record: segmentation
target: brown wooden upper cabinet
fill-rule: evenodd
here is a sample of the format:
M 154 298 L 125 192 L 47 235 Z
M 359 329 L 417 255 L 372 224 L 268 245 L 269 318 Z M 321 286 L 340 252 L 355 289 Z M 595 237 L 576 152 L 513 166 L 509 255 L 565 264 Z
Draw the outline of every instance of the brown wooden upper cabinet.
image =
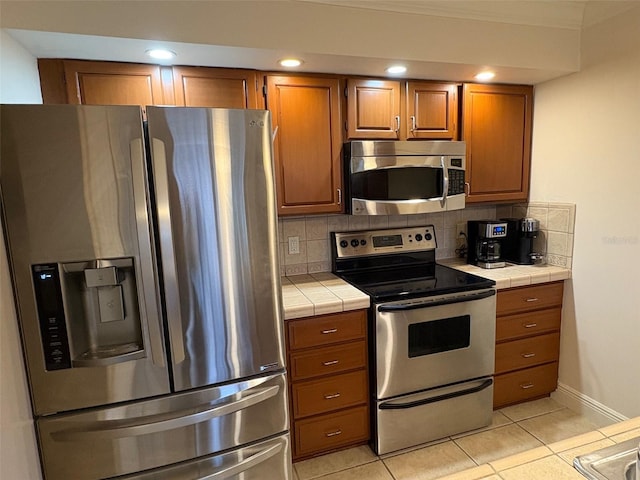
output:
M 528 199 L 531 145 L 533 86 L 523 86 L 473 84 L 464 84 L 463 138 L 466 143 L 467 153 L 467 179 L 469 186 L 468 203 L 487 202 L 507 202 L 524 201 Z
M 389 80 L 347 79 L 347 139 L 381 139 L 400 140 L 423 139 L 444 139 L 455 140 L 458 136 L 458 84 L 421 81 L 410 81 L 404 82 Z
M 173 67 L 173 76 L 176 105 L 194 107 L 230 108 L 247 109 L 263 108 L 258 103 L 258 86 L 256 72 L 250 70 L 197 67 Z
M 359 79 L 347 79 L 347 135 L 349 139 L 388 139 L 395 140 L 400 138 L 400 82 L 396 81 Z
M 405 125 L 408 132 L 404 135 L 408 139 L 429 139 L 458 140 L 458 84 L 414 81 L 406 81 L 406 117 Z
M 341 136 L 341 83 L 338 78 L 318 76 L 302 76 L 268 75 L 266 79 L 267 93 L 267 108 L 272 112 L 272 122 L 275 133 L 274 144 L 277 200 L 279 215 L 294 215 L 318 213 L 342 213 Z
M 156 65 L 49 59 L 40 59 L 39 65 L 44 103 L 61 103 L 95 105 L 160 105 L 173 103 L 173 95 L 170 88 L 170 67 L 161 67 Z M 167 79 L 167 71 L 163 68 L 168 68 L 169 77 Z M 169 79 L 169 87 L 164 81 Z

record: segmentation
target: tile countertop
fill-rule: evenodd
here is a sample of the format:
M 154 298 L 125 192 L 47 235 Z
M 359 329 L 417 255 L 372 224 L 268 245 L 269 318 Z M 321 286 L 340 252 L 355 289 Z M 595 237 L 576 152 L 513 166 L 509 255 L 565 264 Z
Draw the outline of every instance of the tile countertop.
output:
M 613 424 L 588 433 L 576 436 L 494 461 L 444 477 L 440 477 L 440 480 L 586 480 L 573 466 L 573 459 L 577 456 L 588 454 L 603 448 L 640 436 L 640 416 L 632 419 Z
M 516 265 L 508 264 L 505 268 L 485 269 L 472 265 L 466 263 L 464 259 L 454 258 L 439 259 L 437 263 L 486 278 L 493 279 L 496 283 L 496 288 L 501 289 L 564 280 L 571 278 L 571 270 L 553 265 L 530 266 L 524 265 Z
M 370 304 L 370 297 L 343 280 L 328 272 L 308 275 L 300 275 L 281 278 L 285 320 L 359 309 L 367 309 Z
M 281 278 L 285 320 L 366 308 L 371 304 L 367 295 L 343 280 L 328 272 L 306 275 L 300 275 Z M 484 269 L 465 263 L 464 259 L 450 258 L 437 261 L 441 264 L 470 273 L 494 280 L 498 289 L 564 280 L 571 277 L 571 271 L 560 267 L 547 265 L 543 266 L 530 266 L 510 265 L 504 268 L 492 269 Z

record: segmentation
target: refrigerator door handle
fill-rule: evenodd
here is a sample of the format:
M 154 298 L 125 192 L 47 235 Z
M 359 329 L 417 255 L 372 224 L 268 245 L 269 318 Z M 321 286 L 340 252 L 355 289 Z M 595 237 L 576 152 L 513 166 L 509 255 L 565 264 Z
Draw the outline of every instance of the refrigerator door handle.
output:
M 167 320 L 172 360 L 175 365 L 184 361 L 185 357 L 180 302 L 178 285 L 176 261 L 173 254 L 174 250 L 170 207 L 168 194 L 169 190 L 167 171 L 166 154 L 164 142 L 156 138 L 152 138 L 151 143 L 155 168 L 153 172 L 156 186 L 156 195 L 159 230 L 160 250 L 165 288 L 165 298 L 167 314 Z
M 136 216 L 140 262 L 143 266 L 141 270 L 144 305 L 147 321 L 147 326 L 152 360 L 155 365 L 162 367 L 166 366 L 164 350 L 159 300 L 156 288 L 157 280 L 152 273 L 155 269 L 149 232 L 149 214 L 146 208 L 146 202 L 141 202 L 138 196 L 141 192 L 147 192 L 144 152 L 144 147 L 142 139 L 131 140 L 130 147 L 136 207 Z
M 133 420 L 109 420 L 92 423 L 88 428 L 72 428 L 51 433 L 53 440 L 66 442 L 77 441 L 81 442 L 147 435 L 164 431 L 191 426 L 244 409 L 273 397 L 279 392 L 281 386 L 275 385 L 264 388 L 252 388 L 240 393 L 254 392 L 243 398 L 211 407 L 207 404 L 193 407 L 173 413 L 163 413 L 144 417 L 144 422 Z M 201 408 L 206 408 L 205 410 L 188 413 Z
M 211 474 L 200 477 L 196 480 L 220 480 L 227 479 L 246 471 L 264 462 L 278 453 L 282 450 L 283 446 L 279 443 L 261 451 L 235 464 Z

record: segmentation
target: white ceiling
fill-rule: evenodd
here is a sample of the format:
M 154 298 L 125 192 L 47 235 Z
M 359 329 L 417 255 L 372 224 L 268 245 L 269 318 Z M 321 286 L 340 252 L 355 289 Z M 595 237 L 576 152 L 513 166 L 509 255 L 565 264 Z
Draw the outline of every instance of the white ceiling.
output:
M 408 77 L 416 78 L 470 81 L 478 70 L 488 66 L 498 71 L 499 82 L 534 84 L 579 70 L 579 43 L 560 41 L 540 52 L 536 51 L 537 42 L 542 46 L 549 33 L 558 34 L 557 39 L 577 39 L 581 30 L 640 4 L 640 0 L 575 0 L 273 0 L 258 2 L 243 1 L 174 2 L 97 2 L 87 1 L 67 2 L 51 0 L 41 2 L 0 0 L 0 26 L 37 58 L 67 58 L 154 63 L 142 52 L 157 45 L 179 52 L 176 64 L 227 67 L 252 68 L 268 71 L 276 69 L 276 60 L 293 53 L 304 57 L 306 63 L 298 70 L 305 71 L 381 76 L 391 60 L 403 60 L 409 67 Z M 356 18 L 359 24 L 382 15 L 404 14 L 393 19 L 419 20 L 420 25 L 435 26 L 454 18 L 475 21 L 464 25 L 480 25 L 486 37 L 507 38 L 507 42 L 490 39 L 467 38 L 446 55 L 438 57 L 431 47 L 412 55 L 409 47 L 384 49 L 385 43 L 393 44 L 393 38 L 378 44 L 378 48 L 367 50 L 346 33 L 331 30 L 331 24 L 319 36 L 343 42 L 342 46 L 323 49 L 306 40 L 314 32 L 291 29 L 292 20 L 283 18 L 279 29 L 273 18 L 247 19 L 246 32 L 242 23 L 233 23 L 232 15 L 256 11 L 265 6 L 294 15 L 310 12 L 328 12 L 329 22 L 337 24 L 345 18 Z M 152 26 L 137 22 L 144 34 L 127 28 L 127 9 L 136 5 L 159 5 L 158 12 L 176 11 L 175 24 L 166 23 L 163 31 L 160 23 L 173 21 L 164 13 L 156 13 L 159 42 L 151 40 Z M 224 10 L 232 33 L 223 40 L 211 42 L 225 22 L 211 27 L 211 35 L 195 36 L 198 16 L 212 15 Z M 122 25 L 106 21 L 91 28 L 91 10 L 110 7 L 115 12 L 122 12 Z M 520 40 L 514 38 L 513 25 L 521 26 L 517 36 L 526 37 L 521 55 L 514 61 L 514 51 L 500 57 L 500 52 L 489 52 L 495 45 L 506 50 Z M 550 59 L 564 48 L 568 52 L 561 61 Z M 255 39 L 250 38 L 256 29 L 263 29 Z M 384 40 L 388 32 L 373 32 Z M 186 42 L 183 38 L 192 38 L 198 41 Z M 396 31 L 403 25 L 395 25 Z

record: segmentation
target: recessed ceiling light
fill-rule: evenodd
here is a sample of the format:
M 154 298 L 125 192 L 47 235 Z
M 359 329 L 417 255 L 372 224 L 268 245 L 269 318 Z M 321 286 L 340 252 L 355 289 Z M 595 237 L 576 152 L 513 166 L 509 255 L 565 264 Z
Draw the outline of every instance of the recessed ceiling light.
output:
M 490 71 L 485 71 L 479 73 L 475 75 L 475 79 L 476 79 L 480 81 L 488 81 L 494 78 L 495 77 L 495 73 Z
M 386 72 L 390 74 L 401 74 L 406 72 L 407 68 L 405 66 L 397 65 L 393 65 L 395 66 L 391 66 L 386 69 Z
M 293 68 L 291 67 L 296 67 L 300 66 L 303 62 L 302 60 L 294 58 L 287 58 L 283 59 L 278 62 L 281 66 L 286 67 Z
M 176 57 L 176 53 L 169 50 L 163 49 L 151 49 L 146 51 L 146 54 L 152 58 L 160 60 L 168 60 Z

